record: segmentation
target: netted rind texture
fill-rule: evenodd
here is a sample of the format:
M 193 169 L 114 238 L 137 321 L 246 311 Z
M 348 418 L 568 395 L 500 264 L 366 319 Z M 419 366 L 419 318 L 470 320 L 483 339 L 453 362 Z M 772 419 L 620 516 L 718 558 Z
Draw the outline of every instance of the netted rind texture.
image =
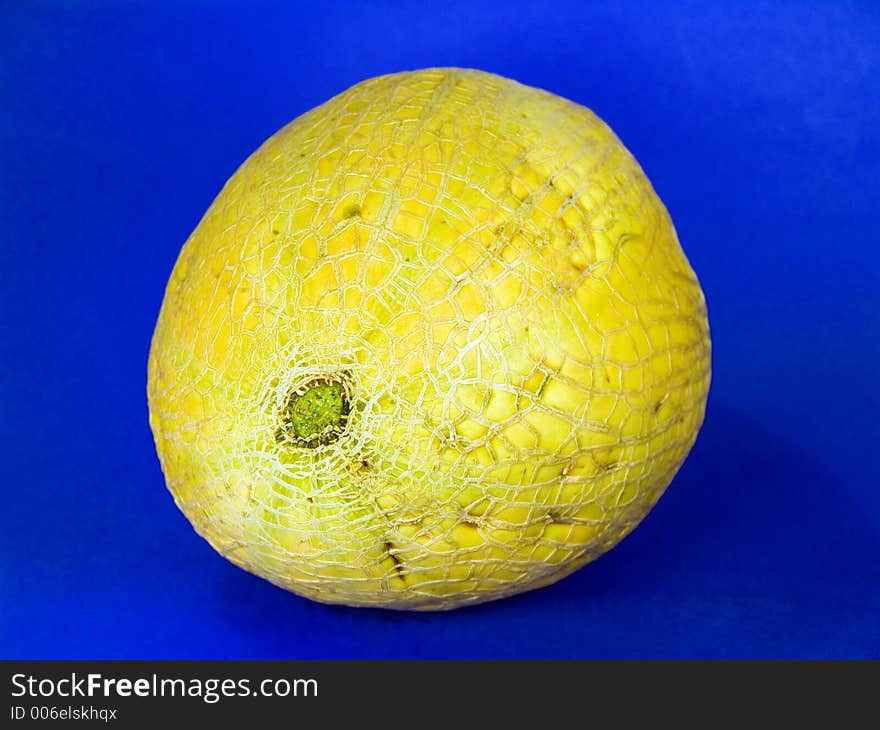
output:
M 230 179 L 184 246 L 170 278 L 148 361 L 150 420 L 168 488 L 196 530 L 230 561 L 289 590 L 319 601 L 392 608 L 441 609 L 485 601 L 552 583 L 611 548 L 640 522 L 660 496 L 692 447 L 703 417 L 710 376 L 710 340 L 703 293 L 678 242 L 668 214 L 634 159 L 604 123 L 583 106 L 497 76 L 463 69 L 433 69 L 366 80 L 292 122 L 263 144 Z M 284 427 L 286 405 L 316 383 L 337 383 L 344 392 L 348 416 L 337 434 L 309 443 L 292 439 Z

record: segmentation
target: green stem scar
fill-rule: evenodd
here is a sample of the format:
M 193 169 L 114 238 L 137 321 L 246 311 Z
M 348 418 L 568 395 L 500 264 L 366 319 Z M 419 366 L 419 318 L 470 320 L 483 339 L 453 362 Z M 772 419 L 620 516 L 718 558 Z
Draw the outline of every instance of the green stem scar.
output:
M 345 426 L 349 410 L 347 397 L 341 382 L 314 382 L 303 390 L 291 394 L 282 415 L 282 426 L 278 432 L 279 440 L 288 440 L 299 446 L 311 448 L 331 443 L 339 438 Z

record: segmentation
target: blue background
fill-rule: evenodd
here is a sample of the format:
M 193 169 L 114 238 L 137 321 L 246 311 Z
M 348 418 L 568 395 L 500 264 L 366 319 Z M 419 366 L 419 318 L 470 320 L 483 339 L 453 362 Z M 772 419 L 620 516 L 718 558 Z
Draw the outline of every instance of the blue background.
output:
M 880 561 L 878 227 L 880 152 L 880 12 L 855 3 L 505 3 L 425 5 L 421 3 L 142 3 L 4 2 L 0 10 L 0 655 L 7 658 L 640 657 L 880 657 Z M 165 489 L 148 425 L 145 391 L 147 353 L 164 287 L 180 247 L 228 176 L 266 137 L 294 117 L 368 76 L 434 65 L 474 66 L 538 86 L 589 106 L 608 122 L 640 161 L 671 213 L 708 298 L 714 345 L 714 379 L 706 423 L 692 454 L 663 499 L 642 525 L 612 552 L 555 586 L 504 601 L 445 614 L 419 615 L 317 605 L 278 589 L 222 561 L 191 529 Z

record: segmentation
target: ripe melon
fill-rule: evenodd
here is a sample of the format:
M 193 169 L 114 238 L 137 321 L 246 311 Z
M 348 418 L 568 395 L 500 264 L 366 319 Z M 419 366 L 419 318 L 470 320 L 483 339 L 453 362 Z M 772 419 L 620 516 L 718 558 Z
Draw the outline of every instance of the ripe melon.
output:
M 224 558 L 291 591 L 322 602 L 404 609 L 445 609 L 494 599 L 553 583 L 610 549 L 634 528 L 661 496 L 687 455 L 702 423 L 710 380 L 710 338 L 703 293 L 677 239 L 670 217 L 634 158 L 601 120 L 582 105 L 489 73 L 443 67 L 365 80 L 291 122 L 264 143 L 231 177 L 184 245 L 168 283 L 150 351 L 148 381 L 150 421 L 169 490 L 194 527 Z

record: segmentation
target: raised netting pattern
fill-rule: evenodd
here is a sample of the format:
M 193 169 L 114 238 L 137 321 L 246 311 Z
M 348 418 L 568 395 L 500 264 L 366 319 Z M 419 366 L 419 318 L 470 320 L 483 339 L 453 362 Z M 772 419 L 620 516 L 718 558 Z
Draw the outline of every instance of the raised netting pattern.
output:
M 483 73 L 441 68 L 366 81 L 291 123 L 265 143 L 229 181 L 186 244 L 170 280 L 149 359 L 151 422 L 169 489 L 196 529 L 230 560 L 284 587 L 318 600 L 404 608 L 443 608 L 490 599 L 553 582 L 615 545 L 657 501 L 691 447 L 703 417 L 710 375 L 710 344 L 703 297 L 664 209 L 634 160 L 605 125 L 586 109 L 552 95 Z M 292 398 L 317 383 L 337 383 L 345 395 L 346 419 L 330 437 L 306 444 L 291 437 L 283 425 Z

